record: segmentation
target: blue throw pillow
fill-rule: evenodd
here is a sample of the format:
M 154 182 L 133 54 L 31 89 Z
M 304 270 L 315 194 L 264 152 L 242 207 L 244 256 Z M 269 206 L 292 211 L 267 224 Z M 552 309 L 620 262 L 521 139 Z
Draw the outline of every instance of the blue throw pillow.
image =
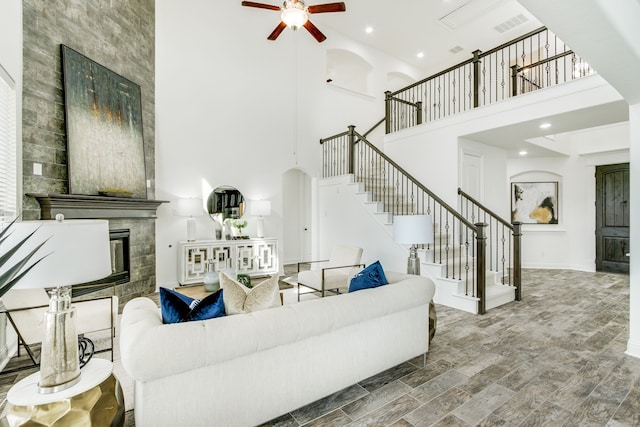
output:
M 368 266 L 351 279 L 348 292 L 351 292 L 364 289 L 373 288 L 388 284 L 387 280 L 382 267 L 379 261 L 376 261 Z
M 173 290 L 161 287 L 160 290 L 160 303 L 163 322 L 164 324 L 201 320 L 224 316 L 225 315 L 224 304 L 222 294 L 222 289 L 207 296 L 203 300 L 194 299 Z

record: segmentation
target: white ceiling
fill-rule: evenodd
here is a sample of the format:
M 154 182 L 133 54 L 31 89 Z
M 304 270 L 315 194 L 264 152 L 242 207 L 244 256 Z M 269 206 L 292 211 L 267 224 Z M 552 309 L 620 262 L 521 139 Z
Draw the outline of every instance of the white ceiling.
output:
M 533 120 L 522 122 L 507 126 L 500 127 L 464 136 L 475 141 L 505 149 L 509 158 L 515 158 L 520 157 L 519 151 L 523 150 L 527 152 L 527 157 L 551 157 L 564 156 L 568 147 L 562 147 L 556 140 L 557 135 L 571 132 L 581 129 L 592 128 L 617 123 L 628 120 L 628 104 L 623 100 L 615 102 L 602 104 Z M 544 122 L 553 123 L 553 133 L 549 134 L 549 130 L 541 129 L 539 125 Z
M 474 50 L 488 50 L 528 32 L 543 25 L 515 0 L 345 0 L 347 12 L 341 13 L 310 14 L 310 18 L 321 30 L 328 27 L 344 35 L 381 50 L 425 71 L 425 77 L 470 58 Z M 496 28 L 509 20 L 514 27 L 500 33 Z M 307 5 L 327 3 L 332 1 L 308 0 Z M 463 49 L 454 54 L 449 50 L 458 46 Z M 370 25 L 374 31 L 368 35 L 364 30 Z M 416 56 L 418 52 L 424 52 L 424 57 L 420 60 Z
M 310 14 L 310 19 L 321 31 L 329 29 L 389 54 L 421 70 L 424 78 L 471 58 L 474 50 L 487 51 L 544 25 L 515 0 L 344 0 L 347 11 L 343 13 Z M 518 152 L 523 149 L 528 151 L 528 157 L 549 156 L 564 156 L 562 149 L 537 138 L 544 137 L 544 131 L 539 130 L 536 123 L 519 124 L 467 136 L 473 140 L 504 148 L 509 157 L 518 157 Z M 599 108 L 585 109 L 554 118 L 554 133 L 569 132 L 575 130 L 624 121 L 628 113 L 626 103 L 619 103 L 612 109 L 610 105 Z M 307 6 L 333 2 L 334 0 L 305 0 Z M 279 4 L 279 0 L 265 0 L 264 3 Z M 370 26 L 374 30 L 369 34 L 364 30 Z M 417 58 L 418 52 L 424 52 L 424 58 Z M 456 54 L 450 51 L 457 47 Z M 545 149 L 545 145 L 555 149 Z

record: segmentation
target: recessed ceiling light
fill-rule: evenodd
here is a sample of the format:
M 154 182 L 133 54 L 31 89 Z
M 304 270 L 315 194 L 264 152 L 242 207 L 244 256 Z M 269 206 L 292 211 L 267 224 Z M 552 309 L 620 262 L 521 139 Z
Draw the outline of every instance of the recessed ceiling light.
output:
M 373 32 L 373 28 L 370 26 L 369 26 L 365 28 L 365 32 L 368 34 L 371 34 Z
M 520 156 L 525 156 L 529 153 L 525 150 L 521 150 L 519 153 Z
M 539 125 L 539 128 L 542 129 L 547 129 L 551 127 L 552 126 L 551 123 L 543 123 Z
M 424 57 L 424 53 L 422 52 L 418 52 L 416 56 L 420 59 Z

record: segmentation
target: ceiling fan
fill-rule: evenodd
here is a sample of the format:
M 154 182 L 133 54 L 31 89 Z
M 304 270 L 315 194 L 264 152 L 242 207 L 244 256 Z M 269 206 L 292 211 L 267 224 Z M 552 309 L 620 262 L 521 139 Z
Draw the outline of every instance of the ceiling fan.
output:
M 295 31 L 302 26 L 319 42 L 326 40 L 326 36 L 308 19 L 308 15 L 314 13 L 343 12 L 347 10 L 344 2 L 328 3 L 324 4 L 305 6 L 304 0 L 285 0 L 282 6 L 283 7 L 249 1 L 242 1 L 242 6 L 252 7 L 272 10 L 281 11 L 281 21 L 278 25 L 268 37 L 268 40 L 276 40 L 285 28 L 288 27 Z

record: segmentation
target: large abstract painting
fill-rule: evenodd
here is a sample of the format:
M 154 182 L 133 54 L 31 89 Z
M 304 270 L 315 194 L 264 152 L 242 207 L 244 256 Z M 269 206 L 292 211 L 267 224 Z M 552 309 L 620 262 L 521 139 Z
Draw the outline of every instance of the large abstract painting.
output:
M 69 183 L 69 193 L 74 194 L 94 195 L 101 194 L 141 198 L 146 198 L 146 179 L 140 86 L 86 57 L 65 45 L 61 45 L 64 87 Z
M 511 185 L 511 204 L 512 222 L 520 222 L 526 224 L 558 224 L 558 182 L 513 182 Z

